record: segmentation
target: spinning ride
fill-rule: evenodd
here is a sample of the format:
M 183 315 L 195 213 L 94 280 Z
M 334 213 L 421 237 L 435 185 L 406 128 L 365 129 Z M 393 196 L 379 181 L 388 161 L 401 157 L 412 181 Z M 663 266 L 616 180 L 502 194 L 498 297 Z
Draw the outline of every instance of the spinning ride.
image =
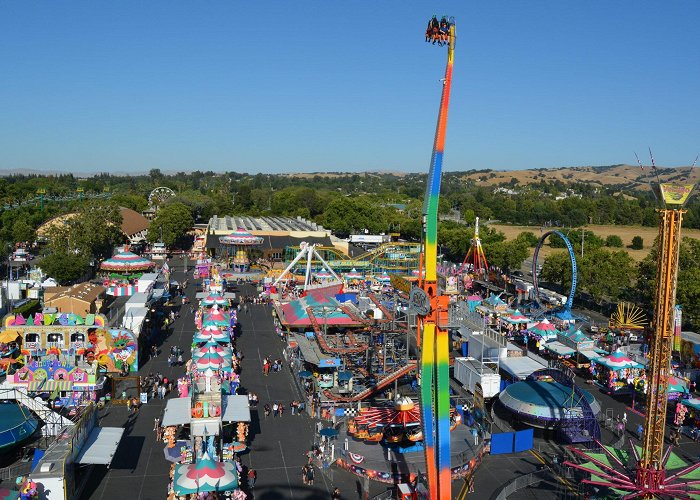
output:
M 237 230 L 230 234 L 219 238 L 219 243 L 227 249 L 227 259 L 234 273 L 248 273 L 250 269 L 250 265 L 249 252 L 252 247 L 260 246 L 263 242 L 263 238 L 253 235 L 242 228 L 238 228 Z
M 658 210 L 660 214 L 654 319 L 650 342 L 651 346 L 647 371 L 646 415 L 643 430 L 641 453 L 632 447 L 634 458 L 632 465 L 621 459 L 613 451 L 603 447 L 605 461 L 575 448 L 570 449 L 597 467 L 598 472 L 584 482 L 625 491 L 625 498 L 665 498 L 690 499 L 698 494 L 700 481 L 689 480 L 691 472 L 700 467 L 699 462 L 667 476 L 672 447 L 664 448 L 664 443 L 669 386 L 672 379 L 671 358 L 674 333 L 674 310 L 676 295 L 679 251 L 681 239 L 680 231 L 685 204 L 694 188 L 694 184 L 658 184 L 658 195 L 663 207 Z M 565 464 L 587 472 L 592 472 L 585 465 L 566 462 Z
M 466 255 L 461 268 L 462 270 L 466 270 L 473 273 L 474 276 L 479 277 L 483 277 L 488 271 L 488 265 L 479 235 L 479 219 L 477 216 L 475 223 L 474 236 L 471 240 L 471 245 Z
M 423 434 L 420 422 L 420 411 L 411 398 L 407 397 L 398 397 L 392 406 L 380 407 L 373 407 L 362 409 L 359 415 L 348 424 L 348 432 L 358 439 L 371 442 L 384 440 L 391 443 L 399 442 L 405 439 L 412 442 L 423 441 Z M 461 421 L 461 417 L 453 408 L 450 413 L 450 426 L 453 430 Z
M 413 309 L 418 315 L 418 326 L 417 339 L 420 346 L 420 368 L 421 380 L 420 393 L 426 467 L 430 498 L 436 500 L 447 500 L 451 498 L 450 442 L 449 353 L 450 343 L 447 329 L 441 328 L 438 319 L 439 314 L 447 312 L 450 297 L 438 293 L 437 270 L 437 241 L 438 209 L 445 138 L 452 79 L 456 30 L 454 21 L 451 17 L 445 28 L 446 34 L 436 33 L 432 30 L 426 34 L 426 40 L 448 45 L 448 54 L 431 162 L 423 207 L 424 245 L 421 260 L 421 271 L 424 265 L 425 274 L 421 273 L 419 288 L 412 289 L 410 299 Z

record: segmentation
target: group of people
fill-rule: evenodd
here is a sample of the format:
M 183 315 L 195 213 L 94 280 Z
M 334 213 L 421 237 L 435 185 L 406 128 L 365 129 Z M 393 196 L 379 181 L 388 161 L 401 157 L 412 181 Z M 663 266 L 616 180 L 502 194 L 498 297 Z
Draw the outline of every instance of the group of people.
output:
M 280 417 L 284 414 L 285 407 L 282 403 L 274 402 L 271 407 L 267 402 L 264 406 L 264 413 L 265 417 L 269 417 L 272 413 L 273 418 L 276 417 Z
M 271 371 L 276 372 L 280 372 L 282 368 L 282 360 L 280 359 L 271 360 L 266 356 L 263 360 L 263 373 L 266 377 Z
M 183 351 L 177 346 L 172 346 L 168 358 L 168 365 L 172 367 L 173 366 L 183 366 Z
M 436 15 L 434 15 L 429 22 L 425 34 L 425 41 L 428 42 L 436 43 L 441 46 L 447 44 L 449 40 L 450 22 L 444 15 L 439 22 Z

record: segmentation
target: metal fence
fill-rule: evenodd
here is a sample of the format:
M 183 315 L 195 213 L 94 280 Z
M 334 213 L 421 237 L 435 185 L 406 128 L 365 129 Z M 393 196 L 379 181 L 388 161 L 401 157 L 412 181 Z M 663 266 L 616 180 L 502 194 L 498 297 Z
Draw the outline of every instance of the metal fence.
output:
M 14 481 L 17 477 L 21 476 L 25 476 L 31 472 L 31 461 L 26 462 L 22 462 L 5 468 L 0 469 L 0 481 Z
M 548 469 L 543 469 L 532 473 L 517 477 L 505 485 L 496 495 L 491 497 L 492 500 L 506 500 L 508 496 L 521 489 L 525 488 L 543 481 L 550 472 Z

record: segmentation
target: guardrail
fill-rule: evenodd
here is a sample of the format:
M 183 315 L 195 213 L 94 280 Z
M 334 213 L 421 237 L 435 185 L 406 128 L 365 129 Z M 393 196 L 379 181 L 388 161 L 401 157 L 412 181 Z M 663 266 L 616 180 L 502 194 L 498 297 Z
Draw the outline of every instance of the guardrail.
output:
M 26 475 L 31 472 L 31 462 L 24 462 L 0 469 L 0 481 L 14 481 L 17 477 Z
M 491 500 L 505 500 L 512 494 L 519 490 L 540 482 L 545 479 L 545 476 L 550 473 L 550 469 L 543 469 L 522 476 L 516 477 L 505 485 L 503 487 L 498 493 L 491 497 Z

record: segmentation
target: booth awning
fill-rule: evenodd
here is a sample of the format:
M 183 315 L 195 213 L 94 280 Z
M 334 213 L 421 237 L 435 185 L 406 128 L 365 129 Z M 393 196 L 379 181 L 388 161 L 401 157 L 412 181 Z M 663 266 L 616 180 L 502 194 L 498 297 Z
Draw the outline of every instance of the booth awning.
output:
M 559 342 L 555 341 L 552 342 L 548 342 L 543 345 L 548 350 L 559 356 L 568 356 L 574 354 L 575 350 L 570 347 L 566 346 Z
M 251 422 L 251 417 L 248 398 L 246 395 L 229 395 L 224 400 L 222 420 L 224 422 Z
M 37 381 L 33 381 L 28 384 L 27 389 L 29 391 L 52 391 L 56 390 L 61 391 L 68 391 L 72 389 L 72 382 L 68 380 L 41 380 Z
M 601 356 L 601 351 L 597 349 L 582 349 L 578 352 L 589 360 L 593 360 Z M 604 350 L 603 353 L 605 353 Z
M 191 420 L 191 409 L 190 398 L 175 398 L 168 400 L 164 413 L 162 423 L 162 427 L 189 424 Z
M 218 435 L 220 432 L 220 425 L 218 421 L 203 421 L 199 422 L 192 423 L 191 428 L 191 435 L 196 436 L 209 436 Z M 247 399 L 247 395 L 243 397 Z
M 94 427 L 77 456 L 76 463 L 83 464 L 90 464 L 105 465 L 109 466 L 116 451 L 125 429 L 114 427 Z

